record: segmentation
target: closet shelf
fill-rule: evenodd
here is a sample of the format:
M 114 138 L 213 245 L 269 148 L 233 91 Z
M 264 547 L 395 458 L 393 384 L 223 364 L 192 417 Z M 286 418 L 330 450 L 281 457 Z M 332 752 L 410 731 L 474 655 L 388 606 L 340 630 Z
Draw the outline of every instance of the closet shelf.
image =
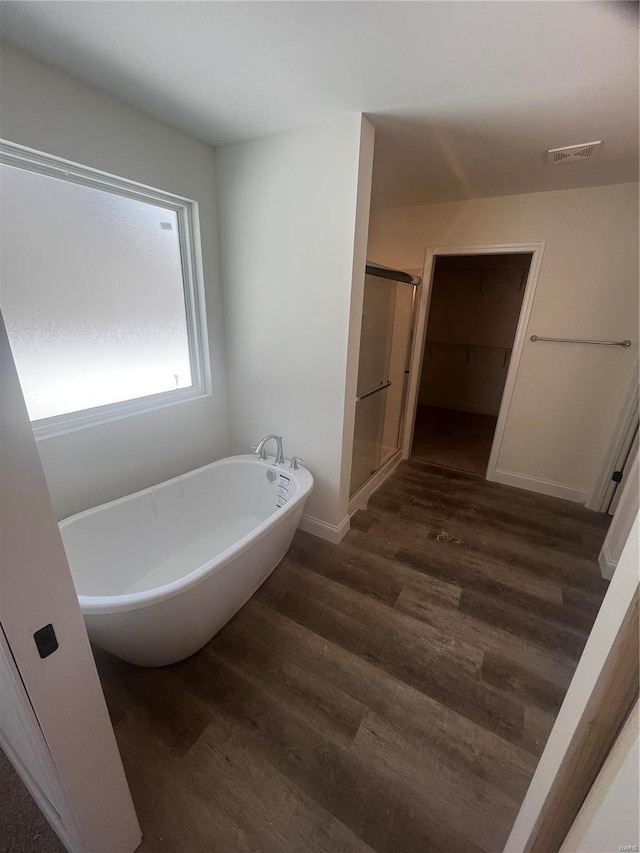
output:
M 501 285 L 508 284 L 515 290 L 520 293 L 524 289 L 529 274 L 529 270 L 520 270 L 504 271 L 496 268 L 495 270 L 487 269 L 483 271 L 470 271 L 464 276 L 458 271 L 444 271 L 439 274 L 439 280 L 442 281 L 448 278 L 453 280 L 457 284 L 464 283 L 477 284 L 479 289 L 479 293 L 482 294 L 485 285 Z
M 508 352 L 512 352 L 512 347 L 507 347 L 492 345 L 486 345 L 438 341 L 429 341 L 425 342 L 427 346 L 444 346 L 457 347 L 469 349 L 469 348 L 480 349 L 490 349 Z
M 502 366 L 499 370 L 506 369 L 511 359 L 512 347 L 504 347 L 488 345 L 467 344 L 433 341 L 427 341 L 425 349 L 425 355 L 429 362 L 433 360 L 432 347 L 454 348 L 458 350 L 462 350 L 466 352 L 466 363 L 468 367 L 472 361 L 472 352 L 480 350 L 488 350 L 502 354 Z M 495 371 L 491 375 L 495 375 Z

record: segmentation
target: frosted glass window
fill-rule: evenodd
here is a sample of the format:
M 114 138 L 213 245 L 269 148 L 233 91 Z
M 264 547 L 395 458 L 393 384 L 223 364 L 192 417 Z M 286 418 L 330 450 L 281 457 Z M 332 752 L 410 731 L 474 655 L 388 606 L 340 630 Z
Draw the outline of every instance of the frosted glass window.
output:
M 183 264 L 184 243 L 178 205 L 168 207 L 98 187 L 3 163 L 0 167 L 2 201 L 0 271 L 0 301 L 30 418 L 35 421 L 194 387 L 194 344 Z

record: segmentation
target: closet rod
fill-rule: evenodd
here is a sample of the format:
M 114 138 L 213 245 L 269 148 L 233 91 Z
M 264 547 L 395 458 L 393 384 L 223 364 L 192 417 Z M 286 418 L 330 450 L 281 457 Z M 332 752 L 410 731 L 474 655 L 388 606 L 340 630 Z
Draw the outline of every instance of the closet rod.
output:
M 591 344 L 595 345 L 618 346 L 626 348 L 631 346 L 631 341 L 627 339 L 620 341 L 585 340 L 579 339 L 569 339 L 559 338 L 541 337 L 533 334 L 530 338 L 530 342 L 547 341 L 553 342 L 572 343 Z

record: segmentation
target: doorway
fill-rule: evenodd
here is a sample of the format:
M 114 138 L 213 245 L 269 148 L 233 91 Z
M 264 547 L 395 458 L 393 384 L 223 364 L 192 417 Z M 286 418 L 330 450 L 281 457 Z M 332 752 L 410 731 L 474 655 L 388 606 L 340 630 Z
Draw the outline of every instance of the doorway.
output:
M 413 457 L 445 467 L 493 478 L 515 381 L 542 256 L 543 244 L 516 244 L 476 247 L 451 247 L 427 251 L 423 289 L 418 309 L 408 396 L 408 415 L 403 444 L 403 458 Z
M 412 456 L 446 467 L 479 474 L 486 472 L 531 261 L 531 252 L 493 255 L 453 255 L 436 258 L 433 276 L 412 449 Z

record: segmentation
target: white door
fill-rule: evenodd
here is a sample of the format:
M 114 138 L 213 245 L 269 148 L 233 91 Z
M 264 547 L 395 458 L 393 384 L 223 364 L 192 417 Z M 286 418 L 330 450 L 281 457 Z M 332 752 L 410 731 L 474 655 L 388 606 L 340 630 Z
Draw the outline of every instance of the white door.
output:
M 0 691 L 0 743 L 65 844 L 72 853 L 132 853 L 141 841 L 141 834 L 95 666 L 4 326 L 0 315 Z
M 70 849 L 78 847 L 78 836 L 74 821 L 65 814 L 64 794 L 41 730 L 28 698 L 4 633 L 0 627 L 0 747 L 8 757 L 48 820 L 59 836 Z
M 630 467 L 630 463 L 635 457 L 638 452 L 639 442 L 639 430 L 637 422 L 630 429 L 615 465 L 615 469 L 612 478 L 612 486 L 611 497 L 607 511 L 609 515 L 613 516 L 617 509 Z

